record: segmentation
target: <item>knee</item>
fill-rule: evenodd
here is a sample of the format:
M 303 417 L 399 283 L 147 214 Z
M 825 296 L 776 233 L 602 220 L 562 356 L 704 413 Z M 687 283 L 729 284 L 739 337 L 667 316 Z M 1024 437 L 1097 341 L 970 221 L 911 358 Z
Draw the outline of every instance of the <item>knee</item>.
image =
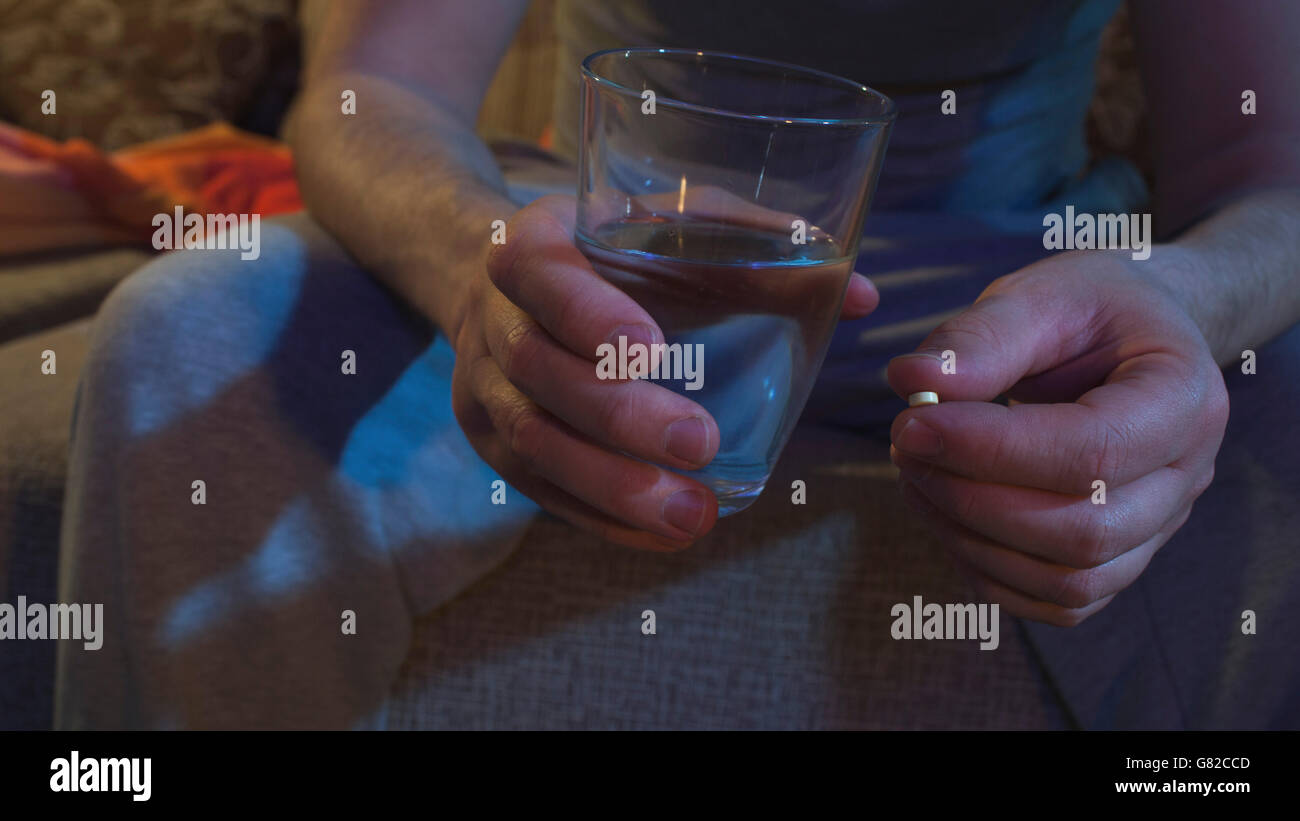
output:
M 100 333 L 112 338 L 157 332 L 170 337 L 181 331 L 201 334 L 214 324 L 202 321 L 206 312 L 219 311 L 223 320 L 231 312 L 246 309 L 274 310 L 282 300 L 275 299 L 277 294 L 290 295 L 296 282 L 301 278 L 306 244 L 318 239 L 304 235 L 307 228 L 315 228 L 305 217 L 294 221 L 270 220 L 261 227 L 260 254 L 256 259 L 243 259 L 239 250 L 180 250 L 161 255 L 124 280 L 108 297 L 97 320 Z
M 124 378 L 148 369 L 151 364 L 171 362 L 220 347 L 222 354 L 237 354 L 240 349 L 256 348 L 282 324 L 302 288 L 309 258 L 347 259 L 345 254 L 305 215 L 268 220 L 261 225 L 260 254 L 256 259 L 243 260 L 239 250 L 184 250 L 162 254 L 125 279 L 110 294 L 97 315 L 88 366 L 103 368 L 125 366 Z
M 311 259 L 347 259 L 305 215 L 266 221 L 261 227 L 261 252 L 257 259 L 243 260 L 238 250 L 187 250 L 162 254 L 125 279 L 110 294 L 97 314 L 81 378 L 84 403 L 121 405 L 129 418 L 142 419 L 152 416 L 149 406 L 187 404 L 186 398 L 199 402 L 255 366 L 273 345 L 299 297 Z
M 108 297 L 98 316 L 82 377 L 85 404 L 118 403 L 116 418 L 130 418 L 135 432 L 153 428 L 183 411 L 195 408 L 254 372 L 277 391 L 299 394 L 314 387 L 333 390 L 325 375 L 339 373 L 341 352 L 348 350 L 367 363 L 352 387 L 357 402 L 373 399 L 430 340 L 429 324 L 411 313 L 304 214 L 266 221 L 261 227 L 259 257 L 245 261 L 238 250 L 188 250 L 161 255 L 127 279 Z

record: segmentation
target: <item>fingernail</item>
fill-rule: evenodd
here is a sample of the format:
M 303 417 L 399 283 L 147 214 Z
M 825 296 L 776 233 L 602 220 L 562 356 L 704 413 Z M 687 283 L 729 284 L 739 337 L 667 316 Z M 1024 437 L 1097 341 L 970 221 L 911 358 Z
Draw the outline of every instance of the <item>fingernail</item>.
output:
M 941 353 L 937 352 L 933 353 L 925 351 L 918 351 L 899 355 L 893 359 L 921 359 L 930 360 L 942 364 L 943 361 Z
M 866 311 L 873 304 L 875 287 L 865 275 L 854 272 L 853 277 L 859 277 L 869 286 L 864 293 L 862 287 L 854 288 L 852 278 L 846 292 L 845 308 L 854 312 Z
M 630 324 L 620 326 L 607 337 L 607 342 L 616 346 L 618 345 L 620 337 L 625 337 L 627 346 L 638 343 L 648 346 L 655 344 L 656 340 L 656 333 L 651 327 L 644 324 Z
M 665 521 L 674 527 L 693 535 L 699 530 L 707 509 L 707 502 L 704 496 L 700 491 L 692 490 L 683 490 L 675 493 L 668 497 L 664 504 L 662 514 Z
M 923 458 L 936 456 L 942 452 L 943 446 L 942 440 L 937 431 L 915 418 L 911 418 L 900 432 L 895 444 L 900 451 L 914 456 Z
M 695 465 L 703 465 L 708 457 L 710 445 L 710 432 L 704 420 L 697 416 L 678 420 L 670 425 L 667 429 L 664 448 L 667 452 L 677 458 Z

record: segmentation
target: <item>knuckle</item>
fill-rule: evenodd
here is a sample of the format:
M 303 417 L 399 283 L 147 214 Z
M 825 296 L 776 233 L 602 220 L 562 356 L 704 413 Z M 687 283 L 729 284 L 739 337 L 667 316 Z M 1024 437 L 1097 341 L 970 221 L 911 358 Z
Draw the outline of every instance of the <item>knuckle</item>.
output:
M 527 219 L 519 214 L 506 223 L 506 239 L 504 243 L 491 245 L 486 258 L 486 267 L 489 279 L 503 293 L 511 292 L 518 279 L 518 272 L 529 244 L 530 231 Z
M 546 344 L 545 334 L 539 325 L 528 318 L 518 322 L 507 331 L 504 338 L 501 363 L 502 373 L 512 382 L 518 382 L 531 373 Z
M 555 316 L 558 327 L 568 333 L 572 329 L 578 329 L 591 324 L 592 318 L 604 315 L 608 312 L 593 309 L 594 289 L 586 288 L 574 288 L 563 293 L 559 298 Z M 595 356 L 595 350 L 579 352 L 585 356 Z
M 1098 587 L 1099 580 L 1095 571 L 1081 570 L 1064 572 L 1058 582 L 1058 590 L 1051 600 L 1056 604 L 1069 609 L 1083 608 L 1093 603 L 1100 597 Z
M 605 438 L 618 439 L 628 428 L 628 422 L 637 417 L 637 405 L 628 389 L 632 385 L 608 385 L 609 390 L 605 390 L 596 410 L 596 424 L 599 431 Z
M 489 279 L 497 288 L 502 289 L 513 268 L 516 251 L 516 243 L 508 239 L 504 244 L 494 245 L 490 248 L 487 254 L 485 264 Z
M 1118 529 L 1113 521 L 1109 505 L 1095 505 L 1088 502 L 1074 505 L 1074 514 L 1071 518 L 1067 536 L 1072 547 L 1071 554 L 1075 566 L 1080 569 L 1090 569 L 1103 564 L 1113 558 L 1119 537 Z
M 959 337 L 969 337 L 975 345 L 974 349 L 981 347 L 986 347 L 993 350 L 1001 350 L 1002 333 L 983 311 L 966 311 L 950 321 L 944 330 Z
M 1126 461 L 1129 450 L 1126 433 L 1119 429 L 1109 422 L 1103 420 L 1101 440 L 1094 449 L 1091 461 L 1094 479 L 1100 479 L 1110 486 L 1116 483 Z
M 546 423 L 539 412 L 526 404 L 520 403 L 508 412 L 504 426 L 504 430 L 510 449 L 526 466 L 533 467 L 540 463 L 546 429 Z

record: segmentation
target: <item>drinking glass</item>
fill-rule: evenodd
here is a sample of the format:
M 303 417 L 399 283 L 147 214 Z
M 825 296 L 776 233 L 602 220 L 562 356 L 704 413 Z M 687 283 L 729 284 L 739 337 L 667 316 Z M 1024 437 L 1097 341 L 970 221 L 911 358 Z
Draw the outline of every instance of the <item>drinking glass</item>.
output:
M 717 420 L 721 439 L 716 457 L 703 469 L 686 473 L 714 490 L 723 516 L 745 509 L 761 493 L 806 401 L 837 322 L 895 114 L 891 99 L 859 83 L 811 69 L 731 54 L 679 49 L 634 48 L 595 52 L 582 62 L 580 169 L 575 241 L 599 274 L 632 297 L 655 319 L 665 336 L 665 348 L 650 353 L 640 374 L 699 403 Z M 616 354 L 635 368 L 633 348 Z

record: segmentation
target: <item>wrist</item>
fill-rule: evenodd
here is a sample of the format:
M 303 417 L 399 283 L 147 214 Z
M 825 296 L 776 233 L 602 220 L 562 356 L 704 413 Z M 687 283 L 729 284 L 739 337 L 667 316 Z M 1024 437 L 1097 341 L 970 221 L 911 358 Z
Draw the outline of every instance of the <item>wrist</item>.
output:
M 1232 307 L 1229 293 L 1214 275 L 1212 267 L 1202 251 L 1175 243 L 1156 245 L 1149 261 L 1133 263 L 1145 279 L 1159 289 L 1187 315 L 1199 330 L 1217 361 L 1223 359 L 1225 341 L 1221 332 L 1226 323 L 1230 323 Z
M 446 275 L 444 284 L 435 295 L 442 308 L 434 321 L 454 350 L 459 350 L 462 330 L 471 312 L 477 309 L 489 245 L 484 247 L 480 252 L 475 252 L 452 263 Z
M 491 244 L 493 220 L 509 220 L 514 208 L 507 200 L 474 201 L 453 217 L 443 216 L 445 209 L 436 216 L 428 217 L 425 226 L 442 224 L 441 230 L 425 230 L 412 237 L 414 247 L 395 274 L 403 296 L 436 326 L 455 349 L 466 317 L 476 308 Z

